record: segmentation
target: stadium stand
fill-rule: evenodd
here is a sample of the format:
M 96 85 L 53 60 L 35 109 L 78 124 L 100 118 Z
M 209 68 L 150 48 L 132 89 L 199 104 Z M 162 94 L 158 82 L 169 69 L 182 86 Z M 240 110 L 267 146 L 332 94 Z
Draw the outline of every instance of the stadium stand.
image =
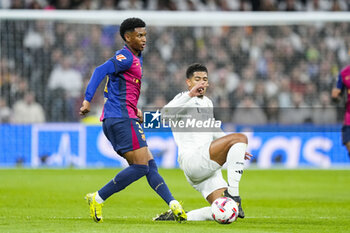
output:
M 140 102 L 141 107 L 161 107 L 183 89 L 184 67 L 193 62 L 204 62 L 209 69 L 211 86 L 209 92 L 214 104 L 230 111 L 221 114 L 225 121 L 234 121 L 234 112 L 247 105 L 259 109 L 263 123 L 288 123 L 323 122 L 311 113 L 299 114 L 300 119 L 294 118 L 287 112 L 288 108 L 302 109 L 315 108 L 325 109 L 330 122 L 340 122 L 343 113 L 337 113 L 330 100 L 330 92 L 340 68 L 348 64 L 350 47 L 350 24 L 345 23 L 327 23 L 299 25 L 214 27 L 148 27 L 148 42 L 144 62 L 144 77 Z M 36 20 L 1 20 L 0 25 L 0 91 L 3 105 L 12 109 L 15 102 L 23 98 L 27 92 L 33 92 L 38 103 L 44 107 L 46 122 L 72 122 L 79 121 L 78 110 L 84 95 L 83 91 L 90 77 L 92 69 L 113 55 L 115 48 L 120 48 L 122 41 L 118 33 L 118 25 L 102 25 L 71 23 Z M 229 1 L 194 0 L 190 1 L 115 1 L 111 0 L 99 1 L 67 1 L 63 0 L 49 1 L 42 0 L 30 1 L 12 1 L 0 0 L 0 8 L 10 9 L 99 9 L 124 10 L 128 9 L 147 10 L 172 10 L 185 11 L 189 10 L 234 11 L 242 10 L 265 11 L 269 9 L 279 11 L 290 10 L 307 11 L 331 11 L 336 10 L 349 11 L 348 1 L 272 1 L 239 1 L 236 6 Z M 51 80 L 56 72 L 65 72 L 76 80 L 73 90 L 63 85 L 53 85 Z M 99 96 L 94 98 L 93 112 L 98 115 L 101 110 L 103 84 Z M 8 121 L 9 117 L 3 117 L 2 122 Z

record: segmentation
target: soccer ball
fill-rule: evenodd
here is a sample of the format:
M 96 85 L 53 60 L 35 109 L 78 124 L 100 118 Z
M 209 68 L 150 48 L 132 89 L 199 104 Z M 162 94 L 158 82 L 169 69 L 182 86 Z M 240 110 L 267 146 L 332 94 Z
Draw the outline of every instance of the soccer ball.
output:
M 233 222 L 237 219 L 238 215 L 238 206 L 236 202 L 230 198 L 226 197 L 221 197 L 219 198 L 218 198 L 212 203 L 211 208 L 212 216 L 215 221 L 221 224 L 229 224 Z

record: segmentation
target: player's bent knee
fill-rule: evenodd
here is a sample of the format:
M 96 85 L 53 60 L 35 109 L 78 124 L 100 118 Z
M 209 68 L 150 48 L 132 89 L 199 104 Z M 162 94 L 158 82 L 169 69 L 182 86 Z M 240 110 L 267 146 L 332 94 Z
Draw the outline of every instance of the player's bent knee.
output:
M 243 142 L 242 143 L 248 144 L 248 139 L 246 135 L 239 133 L 238 132 L 239 136 L 239 142 Z
M 134 164 L 148 165 L 149 158 L 148 157 L 148 152 L 147 147 L 143 147 L 133 151 L 130 151 L 124 154 L 123 157 L 128 161 L 129 165 Z
M 247 136 L 241 133 L 235 133 L 230 135 L 232 136 L 231 140 L 232 138 L 231 142 L 231 146 L 232 146 L 237 143 L 243 143 L 248 144 L 248 140 Z
M 132 167 L 142 176 L 146 175 L 149 171 L 149 166 L 146 165 L 134 164 L 130 166 Z

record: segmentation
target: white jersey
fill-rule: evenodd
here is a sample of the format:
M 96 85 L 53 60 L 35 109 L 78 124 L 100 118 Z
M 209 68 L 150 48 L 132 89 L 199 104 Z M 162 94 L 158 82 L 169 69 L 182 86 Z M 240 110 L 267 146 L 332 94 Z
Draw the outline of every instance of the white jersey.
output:
M 191 115 L 197 115 L 193 117 L 201 120 L 214 119 L 213 108 L 213 103 L 208 97 L 204 96 L 202 98 L 196 97 L 190 97 L 188 91 L 180 93 L 173 98 L 162 110 L 162 116 L 167 114 L 166 113 L 172 110 L 172 114 Z M 195 153 L 199 153 L 200 148 L 204 146 L 208 146 L 214 140 L 221 137 L 225 136 L 225 133 L 220 129 L 216 129 L 215 132 L 198 132 L 198 130 L 189 129 L 181 130 L 174 130 L 172 126 L 173 135 L 178 148 L 178 161 L 181 167 L 184 160 L 185 162 L 187 156 L 191 156 Z M 205 110 L 205 113 L 201 112 Z M 215 131 L 213 130 L 207 130 L 210 131 Z

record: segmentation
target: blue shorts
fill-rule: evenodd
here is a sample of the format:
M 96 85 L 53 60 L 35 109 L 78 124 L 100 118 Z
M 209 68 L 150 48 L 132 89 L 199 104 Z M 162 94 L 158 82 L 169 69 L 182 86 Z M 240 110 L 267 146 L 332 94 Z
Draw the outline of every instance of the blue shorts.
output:
M 131 151 L 147 146 L 146 139 L 142 128 L 138 120 L 139 119 L 127 118 L 107 118 L 103 120 L 103 131 L 107 138 L 111 143 L 115 151 L 120 155 L 124 155 L 126 152 Z
M 349 142 L 350 142 L 350 125 L 343 125 L 342 128 L 342 141 L 344 145 Z

